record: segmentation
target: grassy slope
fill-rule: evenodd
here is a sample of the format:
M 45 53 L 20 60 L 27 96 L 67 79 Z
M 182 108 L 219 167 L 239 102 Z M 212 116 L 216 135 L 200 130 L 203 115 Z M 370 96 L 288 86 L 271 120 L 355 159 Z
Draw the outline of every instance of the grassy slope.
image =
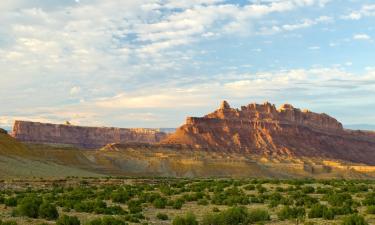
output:
M 0 178 L 25 177 L 54 177 L 77 176 L 97 176 L 96 173 L 86 171 L 78 168 L 67 166 L 53 162 L 48 160 L 44 160 L 38 153 L 33 151 L 23 144 L 17 141 L 8 135 L 4 134 L 0 134 Z

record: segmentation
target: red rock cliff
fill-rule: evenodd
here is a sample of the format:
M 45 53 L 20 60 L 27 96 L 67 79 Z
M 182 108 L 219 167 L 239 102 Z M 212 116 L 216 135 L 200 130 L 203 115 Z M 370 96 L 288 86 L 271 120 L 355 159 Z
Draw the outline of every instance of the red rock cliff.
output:
M 166 134 L 155 129 L 133 128 L 92 127 L 86 127 L 67 125 L 63 125 L 43 123 L 20 121 L 15 121 L 13 129 L 12 136 L 18 140 L 23 142 L 42 143 L 46 143 L 67 144 L 85 148 L 98 148 L 110 143 L 127 143 L 132 142 L 155 143 L 165 138 Z
M 161 142 L 163 144 L 178 144 L 187 145 L 199 149 L 205 149 L 217 151 L 232 151 L 244 153 L 250 153 L 268 156 L 286 156 L 291 157 L 296 156 L 319 157 L 339 159 L 362 163 L 375 164 L 375 132 L 369 132 L 345 130 L 340 122 L 333 118 L 325 114 L 314 113 L 307 110 L 300 110 L 288 104 L 282 105 L 278 110 L 274 105 L 269 103 L 259 104 L 250 104 L 239 109 L 232 109 L 227 102 L 223 102 L 220 108 L 214 112 L 202 117 L 188 117 L 185 124 L 177 129 L 175 133 L 171 135 Z

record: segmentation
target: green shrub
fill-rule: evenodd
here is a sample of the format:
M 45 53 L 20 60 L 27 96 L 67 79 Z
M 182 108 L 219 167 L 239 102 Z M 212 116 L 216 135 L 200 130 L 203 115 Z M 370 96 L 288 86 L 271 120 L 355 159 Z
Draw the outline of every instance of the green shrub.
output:
M 181 209 L 184 203 L 184 201 L 180 199 L 179 199 L 175 201 L 174 202 L 172 206 L 174 209 Z
M 140 202 L 138 201 L 137 201 L 131 200 L 133 201 L 129 201 L 128 204 L 128 208 L 131 214 L 132 212 L 133 214 L 136 213 L 142 212 L 142 207 Z
M 162 213 L 158 213 L 156 216 L 158 219 L 163 220 L 168 220 L 169 218 L 167 214 Z
M 47 202 L 43 202 L 40 206 L 38 212 L 39 217 L 44 218 L 50 220 L 54 220 L 58 218 L 59 216 L 58 212 L 55 205 L 53 205 Z
M 305 216 L 305 209 L 300 207 L 293 207 L 285 206 L 279 211 L 277 215 L 280 220 L 285 220 L 289 219 L 302 218 Z
M 367 225 L 369 224 L 365 221 L 364 217 L 357 214 L 354 214 L 350 215 L 344 218 L 341 224 L 342 225 Z
M 259 222 L 264 221 L 266 221 L 270 219 L 270 217 L 267 211 L 262 209 L 254 209 L 249 211 L 247 208 L 243 207 L 234 207 L 226 210 L 222 212 L 214 214 L 208 214 L 203 217 L 202 225 L 231 225 L 246 224 Z
M 335 216 L 335 212 L 331 209 L 329 208 L 327 208 L 323 210 L 323 214 L 322 217 L 327 220 L 333 220 Z
M 321 218 L 323 217 L 323 213 L 326 209 L 327 211 L 327 207 L 323 205 L 319 204 L 316 204 L 312 206 L 310 212 L 309 210 L 308 217 L 311 218 Z
M 368 206 L 366 211 L 368 215 L 369 214 L 375 214 L 375 205 L 370 205 L 372 206 Z
M 251 223 L 255 222 L 264 221 L 270 220 L 270 216 L 268 212 L 269 211 L 267 211 L 263 209 L 253 209 L 249 211 L 248 216 L 248 221 Z
M 30 196 L 23 198 L 17 206 L 15 213 L 17 215 L 24 216 L 32 218 L 37 218 L 38 216 L 38 214 L 39 208 L 42 202 L 41 198 L 34 196 Z
M 70 216 L 64 215 L 62 216 L 57 220 L 56 225 L 80 225 L 80 223 L 79 219 L 75 216 Z
M 166 206 L 167 200 L 164 198 L 158 198 L 153 201 L 153 206 L 158 209 L 164 209 Z
M 17 199 L 14 197 L 11 197 L 4 199 L 4 204 L 7 206 L 12 207 L 17 206 Z
M 101 218 L 98 218 L 91 221 L 86 225 L 125 225 L 127 224 L 123 221 L 119 219 L 112 217 L 105 217 Z
M 172 224 L 175 225 L 198 225 L 198 221 L 196 219 L 195 215 L 191 213 L 188 213 L 184 216 L 176 216 L 173 221 Z

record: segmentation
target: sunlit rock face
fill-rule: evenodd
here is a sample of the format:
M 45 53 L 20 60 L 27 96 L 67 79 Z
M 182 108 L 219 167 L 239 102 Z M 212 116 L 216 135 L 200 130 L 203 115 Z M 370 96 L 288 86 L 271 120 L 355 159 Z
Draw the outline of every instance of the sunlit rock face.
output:
M 15 121 L 12 133 L 12 136 L 18 140 L 24 142 L 41 143 L 64 144 L 72 145 L 77 147 L 86 148 L 99 148 L 111 143 L 127 143 L 131 142 L 154 143 L 161 141 L 167 135 L 163 132 L 161 132 L 157 129 L 131 128 L 96 127 L 90 127 L 74 126 L 67 124 L 64 125 L 21 121 Z
M 231 108 L 227 102 L 223 102 L 217 110 L 203 117 L 188 117 L 185 124 L 177 129 L 176 132 L 165 139 L 160 143 L 167 144 L 181 144 L 190 146 L 196 149 L 204 149 L 214 151 L 220 151 L 257 154 L 272 157 L 291 157 L 298 156 L 332 158 L 345 160 L 362 163 L 375 164 L 375 132 L 345 130 L 340 122 L 333 118 L 325 114 L 321 114 L 295 108 L 289 104 L 285 104 L 278 108 L 274 105 L 270 103 L 258 104 L 250 104 L 239 109 Z

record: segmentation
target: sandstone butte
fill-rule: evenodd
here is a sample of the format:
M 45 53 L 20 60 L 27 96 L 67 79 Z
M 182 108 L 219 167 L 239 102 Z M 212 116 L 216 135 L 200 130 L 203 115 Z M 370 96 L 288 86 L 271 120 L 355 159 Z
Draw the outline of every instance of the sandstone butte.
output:
M 89 127 L 75 126 L 68 124 L 54 124 L 23 121 L 15 121 L 11 135 L 20 142 L 57 144 L 63 144 L 70 145 L 82 148 L 99 148 L 104 146 L 109 143 L 118 143 L 122 144 L 131 142 L 150 143 L 156 143 L 166 137 L 166 133 L 161 132 L 157 129 L 133 128 L 94 127 Z
M 209 114 L 202 117 L 188 117 L 185 124 L 178 128 L 175 132 L 159 143 L 165 145 L 174 145 L 187 146 L 193 149 L 202 149 L 210 151 L 218 151 L 233 152 L 271 157 L 302 157 L 331 158 L 337 160 L 343 160 L 356 163 L 363 163 L 371 165 L 375 165 L 375 132 L 344 129 L 341 123 L 326 114 L 320 114 L 296 108 L 289 104 L 284 104 L 278 110 L 274 105 L 269 103 L 259 104 L 250 104 L 239 109 L 232 108 L 225 100 L 219 109 Z

